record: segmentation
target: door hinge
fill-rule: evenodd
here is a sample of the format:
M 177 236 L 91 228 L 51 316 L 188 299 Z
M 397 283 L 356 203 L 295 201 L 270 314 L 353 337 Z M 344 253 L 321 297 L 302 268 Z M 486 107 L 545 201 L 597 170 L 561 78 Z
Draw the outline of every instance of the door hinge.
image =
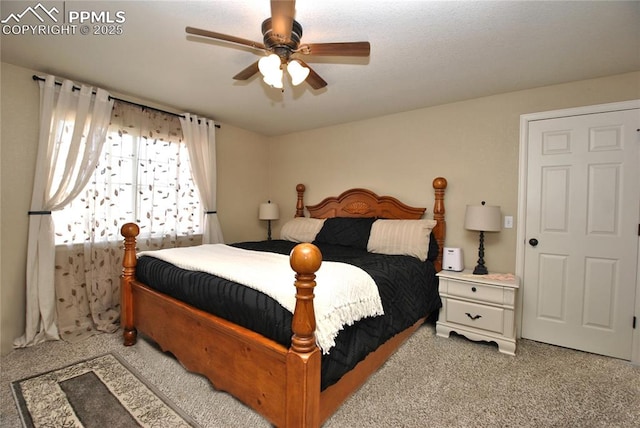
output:
M 636 316 L 633 317 L 633 321 L 632 326 L 634 330 L 636 328 L 636 324 L 637 318 Z

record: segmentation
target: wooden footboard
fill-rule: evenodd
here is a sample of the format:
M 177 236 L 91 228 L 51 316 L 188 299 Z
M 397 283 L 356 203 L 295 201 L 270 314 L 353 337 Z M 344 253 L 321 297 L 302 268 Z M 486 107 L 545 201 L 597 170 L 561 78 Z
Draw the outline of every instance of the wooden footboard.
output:
M 125 239 L 125 253 L 122 280 L 122 310 L 121 321 L 125 346 L 135 344 L 138 331 L 150 337 L 165 351 L 170 352 L 190 371 L 205 375 L 218 390 L 226 391 L 261 414 L 276 426 L 303 427 L 319 427 L 320 391 L 320 352 L 315 339 L 315 317 L 313 303 L 313 290 L 315 286 L 315 273 L 321 265 L 321 252 L 311 244 L 300 244 L 293 249 L 290 260 L 295 273 L 296 303 L 292 324 L 292 343 L 289 349 L 261 335 L 153 290 L 135 279 L 135 239 L 140 230 L 137 225 L 130 223 L 121 228 Z

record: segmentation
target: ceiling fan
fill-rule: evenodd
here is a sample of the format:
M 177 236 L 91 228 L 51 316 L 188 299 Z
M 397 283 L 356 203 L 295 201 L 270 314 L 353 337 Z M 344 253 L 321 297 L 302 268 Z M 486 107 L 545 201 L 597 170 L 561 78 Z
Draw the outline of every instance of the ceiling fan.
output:
M 370 43 L 365 41 L 359 42 L 315 43 L 301 44 L 302 32 L 302 26 L 294 19 L 295 11 L 295 0 L 271 0 L 271 17 L 266 19 L 262 24 L 263 43 L 215 32 L 187 26 L 186 33 L 239 44 L 263 51 L 267 55 L 236 74 L 232 79 L 239 80 L 247 80 L 258 72 L 262 73 L 265 82 L 276 88 L 282 88 L 282 78 L 285 67 L 295 86 L 306 80 L 313 89 L 320 89 L 327 86 L 327 82 L 321 77 L 300 57 L 305 56 L 352 56 L 367 57 L 370 53 Z

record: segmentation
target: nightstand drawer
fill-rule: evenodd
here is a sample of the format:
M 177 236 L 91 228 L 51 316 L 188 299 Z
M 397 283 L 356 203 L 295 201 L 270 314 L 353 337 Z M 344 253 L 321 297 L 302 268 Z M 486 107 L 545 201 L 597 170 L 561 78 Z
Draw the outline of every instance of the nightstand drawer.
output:
M 494 332 L 502 334 L 504 329 L 503 324 L 503 320 L 504 310 L 501 308 L 491 307 L 452 299 L 448 299 L 446 313 L 446 321 L 449 322 Z
M 452 297 L 457 297 L 485 302 L 489 302 L 499 304 L 503 304 L 504 300 L 504 289 L 501 287 L 497 287 L 469 282 L 461 282 L 449 280 L 448 279 L 447 294 Z

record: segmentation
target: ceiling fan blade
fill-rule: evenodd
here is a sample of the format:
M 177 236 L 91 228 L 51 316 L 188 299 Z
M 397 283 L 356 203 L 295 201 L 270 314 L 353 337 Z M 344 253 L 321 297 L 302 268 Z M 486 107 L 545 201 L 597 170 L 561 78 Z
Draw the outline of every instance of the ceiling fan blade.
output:
M 272 35 L 277 40 L 284 44 L 291 40 L 291 36 L 295 11 L 295 0 L 271 0 Z
M 370 42 L 342 42 L 340 43 L 326 43 L 306 44 L 300 47 L 298 51 L 303 54 L 309 55 L 328 56 L 353 56 L 366 57 L 370 55 Z
M 215 32 L 192 27 L 187 26 L 185 29 L 186 33 L 230 42 L 247 46 L 257 49 L 265 50 L 264 44 L 246 39 Z
M 297 59 L 303 66 L 308 68 L 310 72 L 305 81 L 314 89 L 320 89 L 327 86 L 327 82 L 321 77 L 306 63 L 300 59 Z
M 233 77 L 233 79 L 238 80 L 246 80 L 250 78 L 259 71 L 258 66 L 258 61 L 257 61 L 252 64 L 241 71 Z

